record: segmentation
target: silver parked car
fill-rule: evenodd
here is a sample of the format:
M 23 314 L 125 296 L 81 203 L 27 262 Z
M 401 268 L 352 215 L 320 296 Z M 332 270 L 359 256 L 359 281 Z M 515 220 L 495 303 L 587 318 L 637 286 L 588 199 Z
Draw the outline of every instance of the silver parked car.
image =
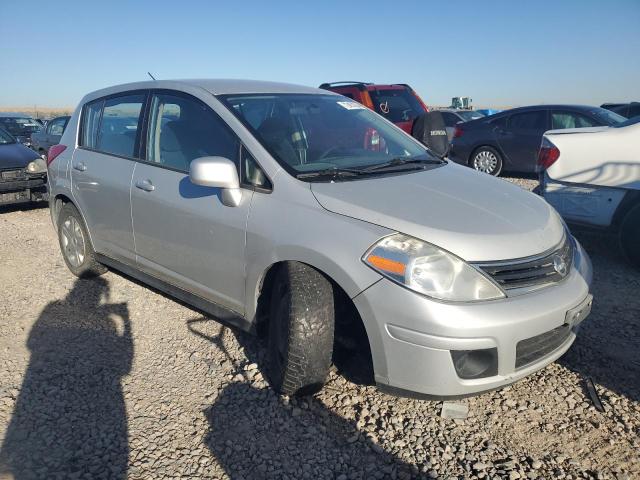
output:
M 86 95 L 72 116 L 59 145 L 52 148 L 48 157 L 51 213 L 66 264 L 78 276 L 100 275 L 110 266 L 213 315 L 221 322 L 268 335 L 268 375 L 274 389 L 287 394 L 304 394 L 322 387 L 333 358 L 334 332 L 362 330 L 378 386 L 393 393 L 444 397 L 472 394 L 507 385 L 553 362 L 572 345 L 580 323 L 590 311 L 591 261 L 554 210 L 539 197 L 506 182 L 434 157 L 424 146 L 380 116 L 352 100 L 325 90 L 277 83 L 231 80 L 147 81 L 109 88 Z

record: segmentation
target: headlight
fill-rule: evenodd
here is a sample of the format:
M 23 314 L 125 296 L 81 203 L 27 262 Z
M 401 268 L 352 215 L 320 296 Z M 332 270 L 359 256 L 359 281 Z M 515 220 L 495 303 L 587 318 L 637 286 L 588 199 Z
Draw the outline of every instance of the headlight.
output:
M 39 158 L 34 160 L 27 165 L 26 169 L 28 173 L 43 173 L 47 171 L 47 169 L 46 162 L 41 158 Z
M 395 234 L 379 240 L 364 256 L 363 261 L 373 269 L 395 282 L 417 292 L 439 300 L 468 302 L 494 299 L 506 297 L 504 292 L 480 272 L 459 258 L 433 245 L 403 234 Z

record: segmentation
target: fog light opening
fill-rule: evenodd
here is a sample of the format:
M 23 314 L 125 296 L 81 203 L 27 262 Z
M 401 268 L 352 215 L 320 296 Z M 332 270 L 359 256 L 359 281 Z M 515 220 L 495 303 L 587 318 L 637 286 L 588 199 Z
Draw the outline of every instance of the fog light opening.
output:
M 498 367 L 497 348 L 488 348 L 490 349 L 467 350 L 458 350 L 451 351 L 451 355 L 456 372 L 459 377 L 463 379 L 472 379 L 483 378 L 497 375 L 498 371 Z

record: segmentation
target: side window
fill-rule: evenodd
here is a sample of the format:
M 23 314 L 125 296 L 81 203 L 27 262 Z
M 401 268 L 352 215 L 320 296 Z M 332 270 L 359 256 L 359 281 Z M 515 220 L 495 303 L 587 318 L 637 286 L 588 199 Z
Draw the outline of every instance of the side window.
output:
M 99 129 L 96 149 L 102 152 L 131 157 L 135 156 L 136 137 L 139 128 L 141 113 L 145 98 L 144 94 L 131 95 L 116 97 L 105 100 L 102 118 Z
M 554 111 L 552 114 L 552 123 L 551 128 L 556 129 L 579 128 L 597 126 L 596 122 L 588 117 L 579 113 L 573 112 L 562 112 Z
M 83 112 L 80 145 L 88 148 L 95 149 L 97 144 L 97 134 L 104 102 L 100 100 L 85 105 Z
M 190 163 L 194 159 L 205 156 L 219 156 L 227 158 L 237 163 L 238 159 L 238 142 L 235 136 L 221 119 L 211 109 L 195 99 L 169 94 L 155 94 L 152 99 L 149 122 L 147 144 L 147 161 L 181 171 L 188 172 Z
M 241 150 L 241 166 L 242 174 L 241 183 L 265 189 L 271 189 L 272 187 L 270 182 L 266 175 L 248 151 L 243 146 Z
M 546 129 L 546 111 L 542 110 L 541 111 L 537 111 L 515 114 L 510 117 L 509 128 L 515 130 L 542 130 Z
M 65 118 L 60 118 L 52 120 L 48 126 L 48 133 L 52 135 L 62 135 L 63 133 L 66 120 Z

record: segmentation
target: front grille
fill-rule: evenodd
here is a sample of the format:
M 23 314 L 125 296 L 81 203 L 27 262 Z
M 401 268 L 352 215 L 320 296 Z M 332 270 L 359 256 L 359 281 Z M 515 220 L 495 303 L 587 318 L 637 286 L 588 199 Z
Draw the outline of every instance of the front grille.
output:
M 516 369 L 521 368 L 533 363 L 551 353 L 562 345 L 570 335 L 571 327 L 567 323 L 563 325 L 545 333 L 518 342 L 516 349 Z
M 500 261 L 475 264 L 487 274 L 510 296 L 523 293 L 556 283 L 564 279 L 569 272 L 571 267 L 573 254 L 573 242 L 569 235 L 565 235 L 564 239 L 560 246 L 552 251 L 538 256 L 510 261 Z
M 1 172 L 0 173 L 0 178 L 3 180 L 14 180 L 27 178 L 26 177 L 24 170 L 5 170 Z

